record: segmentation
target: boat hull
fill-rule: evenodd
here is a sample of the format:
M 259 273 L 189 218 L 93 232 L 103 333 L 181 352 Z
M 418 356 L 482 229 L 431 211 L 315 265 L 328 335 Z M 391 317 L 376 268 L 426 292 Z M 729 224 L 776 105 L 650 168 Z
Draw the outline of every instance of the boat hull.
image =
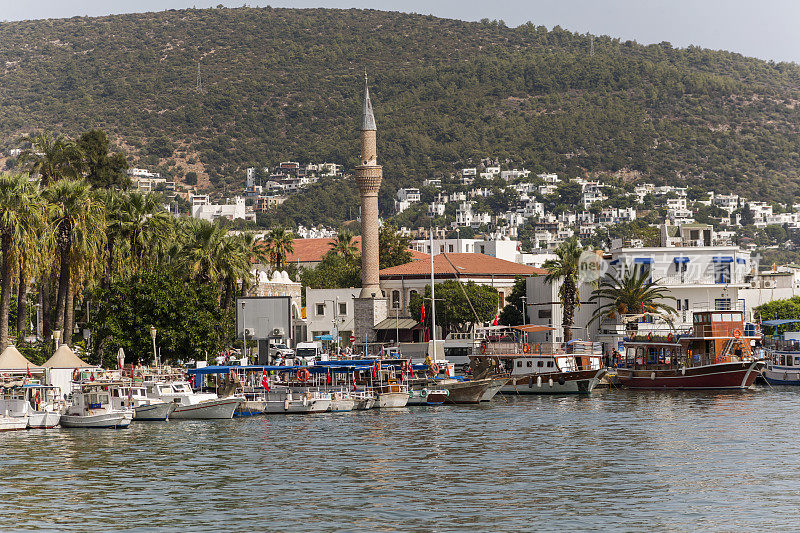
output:
M 383 393 L 379 393 L 378 398 L 378 408 L 400 408 L 406 406 L 410 395 L 408 392 L 385 392 Z
M 501 388 L 501 392 L 505 394 L 535 395 L 548 394 L 590 394 L 606 373 L 605 369 L 599 370 L 583 370 L 567 372 L 532 374 L 517 377 L 513 377 Z
M 449 393 L 444 403 L 449 404 L 472 404 L 479 403 L 489 388 L 494 383 L 494 378 L 486 378 L 472 381 L 437 382 L 436 387 L 445 390 Z
M 355 405 L 354 410 L 367 410 L 371 409 L 375 406 L 376 400 L 373 398 L 360 398 L 362 399 L 357 399 Z
M 23 430 L 28 427 L 28 415 L 20 416 L 8 416 L 0 415 L 0 431 L 8 431 Z
M 332 412 L 345 412 L 354 410 L 356 403 L 354 399 L 348 398 L 335 398 L 331 400 L 329 410 Z
M 166 421 L 172 413 L 176 410 L 177 406 L 175 403 L 160 402 L 147 405 L 142 405 L 134 408 L 134 419 L 138 421 Z
M 281 401 L 275 400 L 263 402 L 265 404 L 263 413 L 270 414 L 302 414 L 322 412 L 327 411 L 330 407 L 331 403 L 331 399 L 318 399 L 310 400 L 305 402 L 301 399 L 295 399 L 291 400 L 285 400 Z
M 492 382 L 481 397 L 480 400 L 481 402 L 490 401 L 494 396 L 500 392 L 505 385 L 509 382 L 510 378 L 502 377 L 494 378 L 493 377 Z
M 232 419 L 237 407 L 241 404 L 242 400 L 238 398 L 223 398 L 225 399 L 209 400 L 192 405 L 179 405 L 169 417 L 173 419 Z
M 771 385 L 788 386 L 800 386 L 800 371 L 797 367 L 789 368 L 774 366 L 767 366 L 762 373 L 763 378 Z
M 617 368 L 617 382 L 624 387 L 634 389 L 656 389 L 693 390 L 716 389 L 739 390 L 750 388 L 759 374 L 759 368 L 762 363 L 758 361 L 750 362 L 736 362 L 724 363 L 679 369 L 637 369 Z
M 116 412 L 112 413 L 106 413 L 94 415 L 81 416 L 75 415 L 62 415 L 60 421 L 61 427 L 72 428 L 114 428 L 119 429 L 128 427 L 133 419 L 133 412 Z
M 57 412 L 39 411 L 34 411 L 29 414 L 28 421 L 28 427 L 32 429 L 50 429 L 56 427 L 60 422 L 61 414 Z

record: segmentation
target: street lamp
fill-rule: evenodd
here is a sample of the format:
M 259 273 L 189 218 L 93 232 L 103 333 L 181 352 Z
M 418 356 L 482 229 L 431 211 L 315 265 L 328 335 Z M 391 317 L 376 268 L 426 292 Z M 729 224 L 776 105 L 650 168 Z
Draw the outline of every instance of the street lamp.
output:
M 153 348 L 154 361 L 157 368 L 160 366 L 160 362 L 158 361 L 158 357 L 156 347 L 156 341 L 157 331 L 155 327 L 151 325 L 150 330 L 150 335 L 152 340 Z
M 247 339 L 246 316 L 245 310 L 246 306 L 246 302 L 242 301 L 241 303 L 242 315 L 243 339 L 244 351 L 244 355 L 245 359 L 248 355 Z

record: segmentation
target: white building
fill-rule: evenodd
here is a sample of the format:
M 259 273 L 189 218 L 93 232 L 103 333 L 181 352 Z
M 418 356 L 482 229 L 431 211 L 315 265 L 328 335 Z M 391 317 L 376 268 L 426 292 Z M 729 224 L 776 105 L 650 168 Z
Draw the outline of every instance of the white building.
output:
M 234 198 L 233 202 L 225 204 L 210 204 L 207 195 L 201 196 L 190 196 L 192 204 L 191 209 L 191 216 L 194 218 L 211 221 L 221 218 L 232 220 L 242 219 L 255 222 L 256 216 L 254 212 L 248 212 L 245 203 L 245 199 L 241 197 Z
M 305 340 L 310 341 L 322 335 L 332 335 L 335 340 L 337 336 L 341 337 L 340 346 L 350 345 L 349 338 L 354 329 L 354 299 L 360 295 L 360 288 L 326 289 L 316 289 L 306 288 L 306 319 L 307 331 Z
M 399 188 L 396 194 L 395 207 L 397 213 L 401 213 L 407 209 L 413 204 L 421 201 L 421 196 L 419 188 Z

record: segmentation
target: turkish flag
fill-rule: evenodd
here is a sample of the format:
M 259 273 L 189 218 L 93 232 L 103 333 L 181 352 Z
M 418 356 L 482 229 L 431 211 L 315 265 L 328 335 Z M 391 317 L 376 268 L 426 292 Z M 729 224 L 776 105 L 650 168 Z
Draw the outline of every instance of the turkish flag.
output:
M 496 315 L 493 322 L 493 326 L 497 326 L 498 324 L 498 316 Z
M 332 384 L 332 375 L 330 369 L 331 368 L 328 368 L 327 373 L 327 384 Z
M 423 304 L 421 308 L 420 323 L 424 323 L 425 321 L 425 306 L 423 301 Z
M 263 371 L 262 378 L 262 385 L 267 391 L 268 393 L 269 389 L 269 382 L 268 377 L 266 371 Z

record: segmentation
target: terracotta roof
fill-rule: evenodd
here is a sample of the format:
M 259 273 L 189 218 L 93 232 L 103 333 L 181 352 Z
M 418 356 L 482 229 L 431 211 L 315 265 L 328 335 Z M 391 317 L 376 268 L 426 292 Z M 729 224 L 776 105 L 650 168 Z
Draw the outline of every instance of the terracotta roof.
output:
M 293 239 L 293 245 L 294 251 L 287 256 L 287 263 L 316 263 L 321 262 L 324 255 L 331 250 L 331 244 L 336 238 L 313 238 L 309 239 Z M 410 249 L 412 260 L 427 259 L 429 255 Z M 361 236 L 355 236 L 352 240 L 360 254 L 361 249 Z
M 434 255 L 434 272 L 437 277 L 455 277 L 455 271 L 452 265 L 456 267 L 459 275 L 464 276 L 521 276 L 542 275 L 547 274 L 546 270 L 517 263 L 478 253 L 449 253 Z M 416 261 L 380 270 L 380 278 L 403 277 L 416 277 L 430 276 L 430 261 Z

